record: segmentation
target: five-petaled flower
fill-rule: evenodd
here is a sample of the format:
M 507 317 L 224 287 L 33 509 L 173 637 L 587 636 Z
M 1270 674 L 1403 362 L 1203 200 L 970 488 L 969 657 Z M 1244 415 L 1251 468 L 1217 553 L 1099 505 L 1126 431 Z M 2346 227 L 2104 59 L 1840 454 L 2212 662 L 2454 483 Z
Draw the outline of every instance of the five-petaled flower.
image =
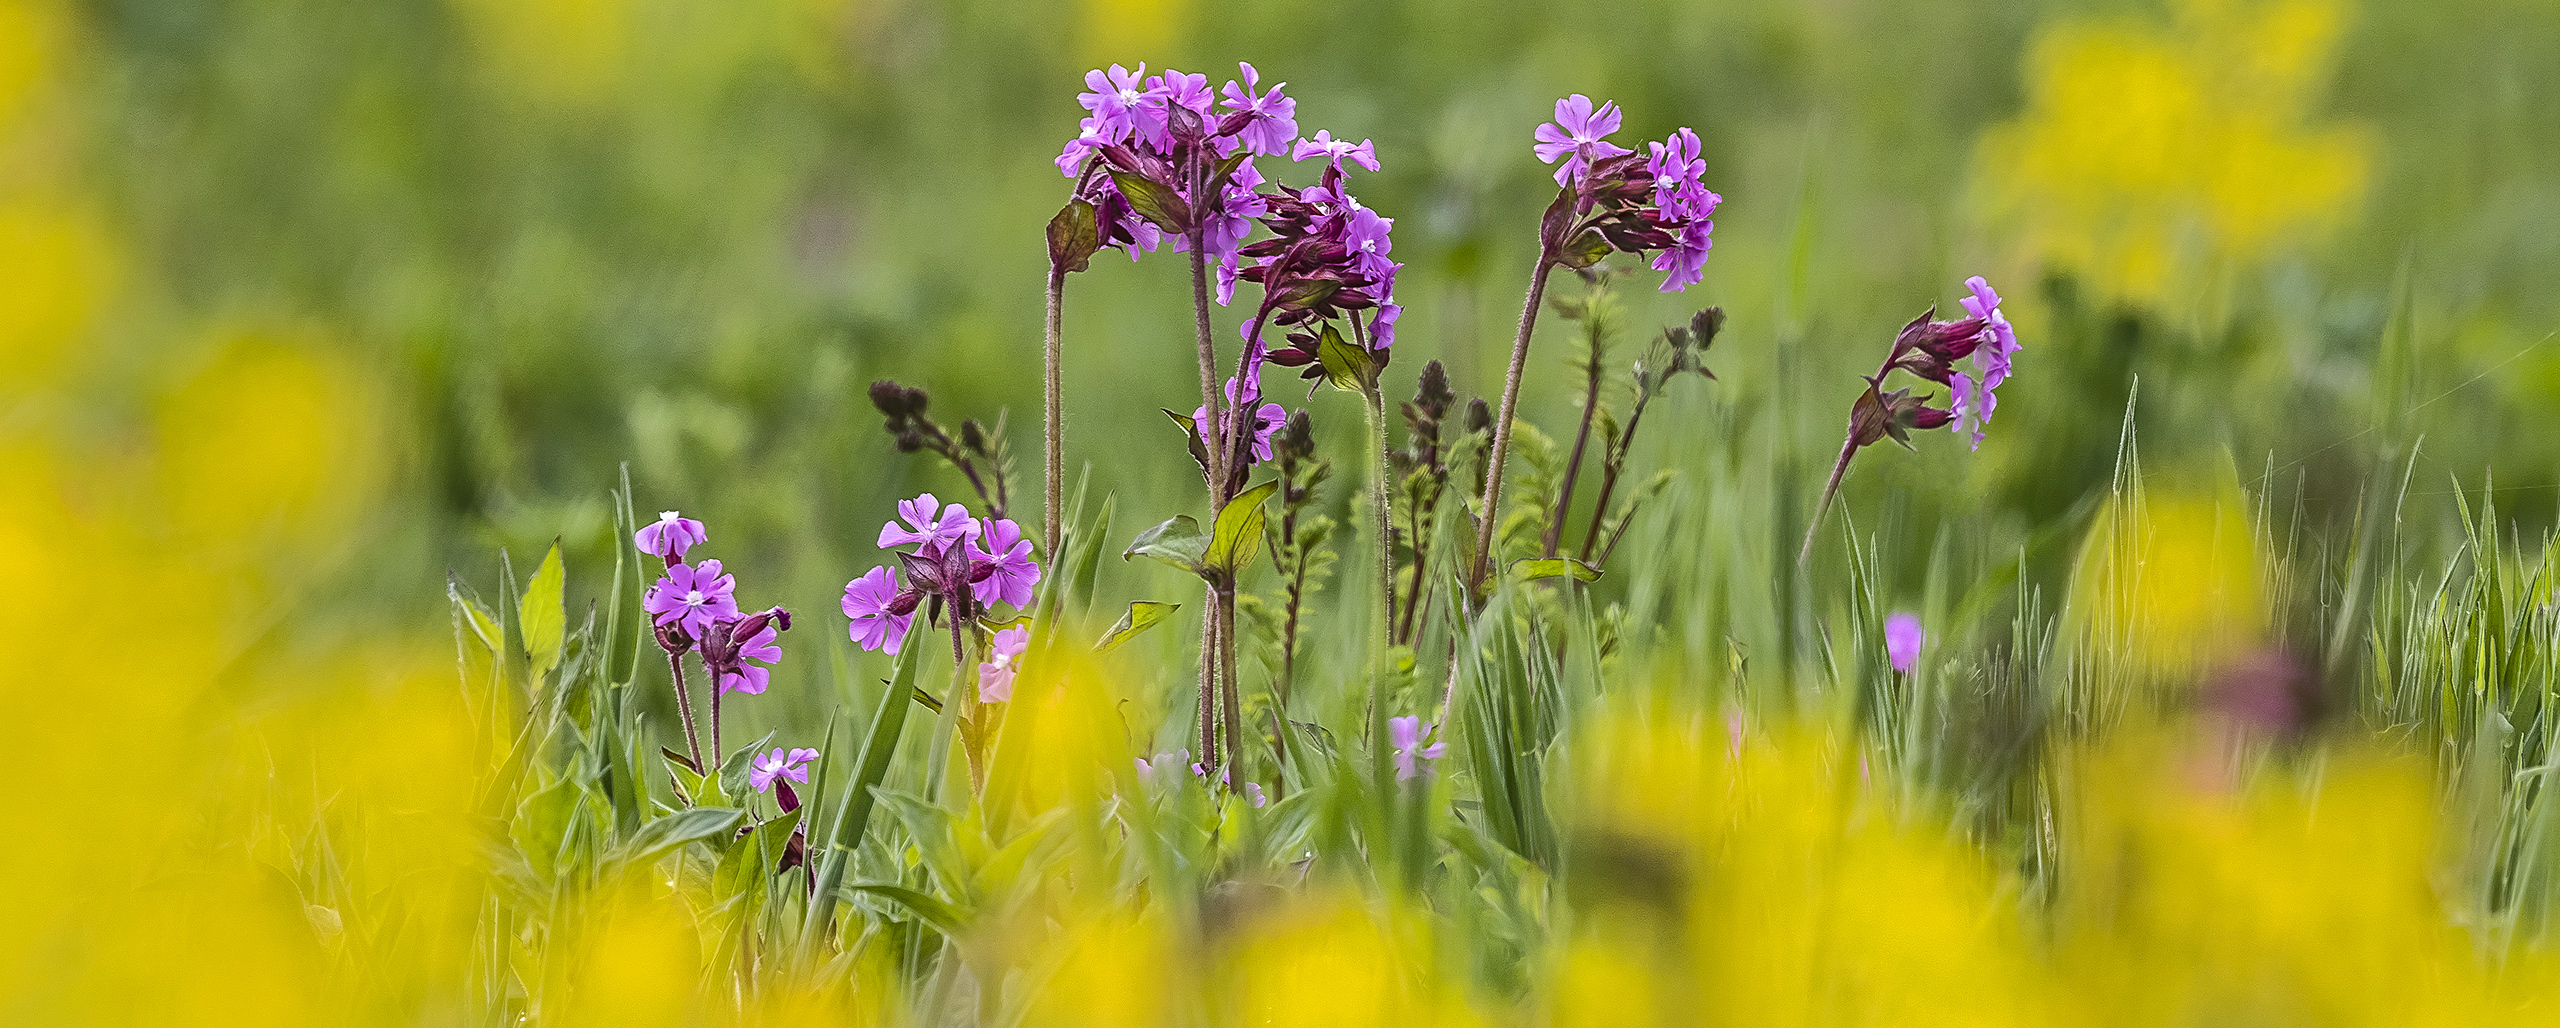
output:
M 1888 657 L 1892 667 L 1898 674 L 1909 674 L 1915 666 L 1927 637 L 1918 618 L 1910 613 L 1895 613 L 1888 618 L 1885 628 L 1885 639 Z
M 804 748 L 785 749 L 777 747 L 767 754 L 760 754 L 751 760 L 750 784 L 757 791 L 770 791 L 778 778 L 784 778 L 804 784 L 810 781 L 807 764 L 821 756 L 817 750 Z
M 1418 716 L 1390 718 L 1389 723 L 1396 777 L 1401 782 L 1427 774 L 1430 768 L 1422 762 L 1439 759 L 1446 754 L 1446 742 L 1436 742 L 1424 747 L 1420 742 L 1432 733 L 1420 723 Z
M 682 517 L 677 511 L 663 511 L 660 519 L 639 529 L 634 536 L 635 544 L 642 550 L 671 563 L 681 560 L 689 548 L 707 541 L 707 534 L 702 522 Z
M 1280 156 L 1286 153 L 1296 137 L 1295 101 L 1282 93 L 1285 83 L 1276 84 L 1266 92 L 1259 92 L 1259 72 L 1249 63 L 1239 63 L 1242 83 L 1230 81 L 1221 89 L 1225 98 L 1220 107 L 1247 118 L 1234 137 L 1244 148 L 1258 155 Z
M 932 494 L 924 493 L 913 499 L 898 502 L 898 512 L 905 525 L 894 521 L 883 524 L 876 545 L 883 549 L 911 544 L 923 544 L 929 547 L 973 534 L 977 526 L 963 506 L 957 503 L 941 506 L 939 516 L 935 512 L 939 500 Z
M 979 698 L 982 703 L 1001 703 L 1012 699 L 1014 681 L 1019 669 L 1022 656 L 1027 651 L 1030 635 L 1027 627 L 1018 625 L 996 632 L 990 648 L 989 659 L 979 665 Z
M 980 606 L 990 606 L 1000 601 L 1027 610 L 1034 599 L 1035 587 L 1041 576 L 1041 568 L 1031 557 L 1034 547 L 1023 535 L 1018 525 L 1010 519 L 988 519 L 983 524 L 983 532 L 966 538 L 967 553 L 973 562 L 992 564 L 995 568 L 987 576 L 972 583 L 972 590 Z
M 1327 158 L 1335 169 L 1339 169 L 1345 158 L 1372 172 L 1380 170 L 1372 140 L 1365 139 L 1356 144 L 1333 138 L 1328 130 L 1319 129 L 1313 137 L 1299 141 L 1291 151 L 1291 161 L 1303 161 L 1311 157 L 1322 156 Z
M 1536 155 L 1542 162 L 1552 164 L 1563 158 L 1553 178 L 1561 186 L 1575 185 L 1594 162 L 1630 153 L 1628 149 L 1609 142 L 1604 138 L 1618 130 L 1622 115 L 1612 100 L 1601 103 L 1596 110 L 1588 96 L 1577 93 L 1557 101 L 1554 111 L 1554 121 L 1540 124 L 1534 132 Z
M 1124 142 L 1135 134 L 1145 136 L 1155 145 L 1164 145 L 1162 120 L 1152 116 L 1146 109 L 1152 102 L 1143 63 L 1133 72 L 1116 63 L 1107 70 L 1089 70 L 1085 80 L 1090 91 L 1077 96 L 1079 103 L 1091 112 L 1102 138 L 1107 142 Z
M 850 619 L 849 636 L 866 650 L 897 654 L 909 629 L 915 605 L 913 599 L 902 599 L 902 591 L 895 572 L 888 566 L 874 568 L 847 584 L 841 603 L 842 610 Z
M 656 581 L 644 599 L 643 606 L 661 628 L 678 628 L 696 639 L 701 638 L 715 621 L 737 616 L 738 610 L 734 599 L 735 577 L 723 573 L 721 562 L 716 559 L 706 559 L 698 566 L 675 563 Z

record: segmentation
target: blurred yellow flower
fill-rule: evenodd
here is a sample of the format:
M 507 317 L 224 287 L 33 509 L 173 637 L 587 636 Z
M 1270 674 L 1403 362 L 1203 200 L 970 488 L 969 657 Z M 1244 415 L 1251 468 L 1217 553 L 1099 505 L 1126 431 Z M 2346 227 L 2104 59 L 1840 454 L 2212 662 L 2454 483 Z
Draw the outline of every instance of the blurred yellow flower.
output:
M 28 108 L 53 73 L 63 42 L 65 16 L 58 4 L 45 0 L 0 0 L 0 133 L 7 133 Z
M 632 0 L 453 0 L 483 54 L 498 76 L 538 100 L 577 106 L 603 99 L 619 85 L 633 44 L 634 14 Z
M 0 395 L 54 382 L 91 330 L 116 278 L 115 249 L 94 211 L 87 204 L 60 196 L 24 194 L 0 198 L 0 268 L 9 269 L 0 275 Z
M 2232 270 L 2349 224 L 2366 189 L 2374 143 L 2364 126 L 2309 123 L 2332 55 L 2349 17 L 2335 0 L 2176 0 L 2171 23 L 2069 20 L 2040 31 L 2025 66 L 2028 108 L 2018 119 L 1987 130 L 1977 146 L 1977 179 L 1989 217 L 2019 240 L 2029 258 L 2074 273 L 2106 297 L 2157 307 Z
M 1134 69 L 1142 61 L 1148 62 L 1151 73 L 1163 67 L 1159 55 L 1180 36 L 1189 12 L 1190 0 L 1083 0 L 1083 49 L 1089 60 L 1098 64 L 1118 62 Z

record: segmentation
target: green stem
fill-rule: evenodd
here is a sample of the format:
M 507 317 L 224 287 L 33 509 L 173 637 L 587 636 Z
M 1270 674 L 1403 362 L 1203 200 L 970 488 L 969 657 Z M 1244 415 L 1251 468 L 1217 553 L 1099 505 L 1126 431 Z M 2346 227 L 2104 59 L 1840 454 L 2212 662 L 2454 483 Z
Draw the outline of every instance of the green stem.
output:
M 1062 501 L 1062 447 L 1063 441 L 1061 356 L 1064 268 L 1053 261 L 1048 276 L 1044 350 L 1044 527 L 1042 559 L 1055 561 L 1061 535 Z

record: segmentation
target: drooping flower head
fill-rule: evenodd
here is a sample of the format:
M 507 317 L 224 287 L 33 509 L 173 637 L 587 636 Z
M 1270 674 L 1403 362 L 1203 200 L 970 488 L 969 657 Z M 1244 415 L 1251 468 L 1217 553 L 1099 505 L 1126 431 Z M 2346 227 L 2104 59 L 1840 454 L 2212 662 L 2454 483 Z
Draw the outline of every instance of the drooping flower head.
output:
M 842 610 L 851 620 L 849 631 L 851 639 L 866 650 L 897 654 L 908 632 L 916 603 L 914 599 L 904 595 L 894 571 L 888 566 L 874 568 L 847 584 L 841 604 Z
M 1423 762 L 1440 759 L 1446 753 L 1446 742 L 1435 742 L 1425 747 L 1420 742 L 1431 734 L 1420 722 L 1418 717 L 1392 717 L 1389 721 L 1391 743 L 1394 747 L 1393 756 L 1398 781 L 1405 781 L 1427 774 L 1430 768 Z
M 1536 154 L 1543 163 L 1554 164 L 1563 159 L 1553 178 L 1561 186 L 1575 186 L 1595 162 L 1632 152 L 1605 139 L 1621 125 L 1621 113 L 1613 101 L 1602 102 L 1596 109 L 1588 96 L 1577 93 L 1556 101 L 1553 122 L 1541 123 L 1534 132 Z
M 972 561 L 992 565 L 994 570 L 985 577 L 974 581 L 971 586 L 980 606 L 989 606 L 1000 601 L 1025 610 L 1031 606 L 1042 572 L 1038 564 L 1032 560 L 1033 544 L 1025 538 L 1016 523 L 1008 519 L 989 519 L 983 522 L 983 532 L 966 538 L 967 554 Z
M 1014 681 L 1023 655 L 1027 651 L 1030 635 L 1027 627 L 1017 625 L 997 632 L 992 641 L 988 659 L 979 665 L 979 698 L 982 703 L 1002 703 L 1012 699 Z
M 690 547 L 707 541 L 707 534 L 701 522 L 683 517 L 676 511 L 663 511 L 659 520 L 642 527 L 635 533 L 634 540 L 639 549 L 671 563 L 681 560 Z
M 1634 255 L 1653 254 L 1652 267 L 1667 273 L 1661 291 L 1682 291 L 1701 280 L 1711 246 L 1712 214 L 1722 198 L 1703 186 L 1704 165 L 1696 132 L 1683 126 L 1662 142 L 1648 143 L 1650 155 L 1637 155 L 1602 138 L 1617 128 L 1621 116 L 1612 103 L 1593 110 L 1587 98 L 1577 94 L 1558 101 L 1556 122 L 1539 126 L 1537 155 L 1549 164 L 1562 160 L 1555 179 L 1564 188 L 1542 221 L 1541 247 L 1548 259 L 1575 269 L 1588 267 L 1612 251 Z
M 1925 642 L 1926 635 L 1918 618 L 1910 613 L 1895 613 L 1888 618 L 1885 628 L 1886 648 L 1891 665 L 1898 674 L 1909 674 L 1915 665 Z
M 660 628 L 677 628 L 696 639 L 702 638 L 715 621 L 733 617 L 739 612 L 734 599 L 735 579 L 723 572 L 721 561 L 707 558 L 697 566 L 675 563 L 654 583 L 644 599 L 643 606 Z
M 1702 181 L 1706 162 L 1700 158 L 1700 140 L 1691 128 L 1680 127 L 1665 141 L 1648 143 L 1651 155 L 1646 168 L 1653 178 L 1656 206 L 1677 217 L 1704 217 L 1721 198 L 1705 188 Z
M 750 784 L 757 791 L 770 791 L 777 779 L 786 779 L 804 784 L 810 781 L 807 765 L 821 755 L 815 749 L 775 747 L 770 753 L 757 755 L 750 762 Z
M 898 511 L 904 525 L 894 521 L 883 524 L 876 545 L 883 549 L 914 544 L 932 547 L 973 534 L 976 530 L 975 523 L 961 504 L 955 503 L 941 506 L 937 517 L 937 499 L 932 493 L 924 493 L 913 499 L 899 502 Z
M 782 655 L 778 645 L 779 632 L 790 628 L 790 616 L 783 608 L 775 607 L 761 612 L 715 623 L 702 639 L 701 652 L 706 668 L 714 675 L 720 693 L 736 692 L 751 695 L 764 693 L 769 683 L 769 665 L 778 663 Z
M 1956 368 L 1948 382 L 1953 398 L 1953 431 L 1968 436 L 1971 446 L 1977 450 L 1984 436 L 1983 426 L 1990 420 L 1997 406 L 1994 390 L 2012 374 L 2012 354 L 2021 347 L 2014 329 L 2000 309 L 2001 299 L 1981 275 L 1967 279 L 1968 295 L 1959 301 L 1970 317 L 1963 325 L 1980 324 L 1979 332 L 1968 339 L 1974 366 L 1971 372 Z

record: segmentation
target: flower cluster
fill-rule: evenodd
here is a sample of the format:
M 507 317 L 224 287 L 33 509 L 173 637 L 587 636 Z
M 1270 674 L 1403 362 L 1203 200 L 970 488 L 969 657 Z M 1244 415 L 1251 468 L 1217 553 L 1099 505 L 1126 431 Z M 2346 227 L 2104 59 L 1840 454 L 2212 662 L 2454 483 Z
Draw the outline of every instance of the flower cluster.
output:
M 1262 211 L 1255 189 L 1263 183 L 1252 158 L 1288 154 L 1296 137 L 1295 104 L 1279 83 L 1263 90 L 1256 68 L 1240 63 L 1241 80 L 1225 83 L 1221 98 L 1208 89 L 1206 76 L 1169 69 L 1150 77 L 1143 63 L 1134 71 L 1117 64 L 1088 73 L 1078 102 L 1089 112 L 1055 162 L 1064 176 L 1077 180 L 1076 197 L 1093 205 L 1097 244 L 1121 246 L 1133 259 L 1154 250 L 1169 232 L 1177 251 L 1187 250 L 1192 229 L 1201 230 L 1203 258 L 1221 266 L 1222 304 L 1231 293 L 1238 245 Z
M 661 647 L 672 656 L 697 649 L 719 692 L 761 693 L 768 687 L 770 667 L 781 659 L 778 635 L 790 627 L 790 614 L 779 606 L 748 614 L 735 603 L 735 579 L 716 558 L 689 564 L 682 562 L 688 551 L 708 540 L 703 524 L 669 510 L 634 534 L 635 546 L 667 563 L 664 571 L 643 596 L 643 608 L 652 618 Z
M 1255 328 L 1265 320 L 1288 329 L 1285 347 L 1268 349 L 1267 359 L 1282 366 L 1307 367 L 1306 378 L 1321 376 L 1319 351 L 1323 334 L 1335 321 L 1346 321 L 1354 338 L 1377 365 L 1385 364 L 1402 308 L 1394 300 L 1395 277 L 1403 265 L 1391 259 L 1393 219 L 1377 214 L 1348 189 L 1344 160 L 1375 171 L 1379 166 L 1367 142 L 1348 148 L 1319 134 L 1294 152 L 1301 157 L 1328 157 L 1317 185 L 1300 190 L 1283 186 L 1265 196 L 1262 223 L 1273 234 L 1240 251 L 1253 262 L 1240 276 L 1262 287 L 1265 299 L 1254 325 L 1247 326 L 1247 372 L 1258 372 L 1267 349 Z
M 1590 98 L 1578 93 L 1557 101 L 1554 120 L 1536 128 L 1534 152 L 1542 162 L 1558 165 L 1554 178 L 1562 189 L 1541 227 L 1542 253 L 1572 268 L 1588 267 L 1613 250 L 1630 254 L 1655 253 L 1652 268 L 1667 273 L 1662 292 L 1682 291 L 1701 280 L 1712 241 L 1712 214 L 1722 198 L 1703 186 L 1704 165 L 1696 132 L 1683 126 L 1642 154 L 1607 141 L 1620 125 L 1622 114 L 1612 101 L 1594 106 Z
M 896 551 L 899 567 L 878 566 L 848 583 L 840 607 L 851 620 L 849 636 L 867 650 L 899 652 L 918 606 L 925 606 L 928 623 L 941 617 L 946 606 L 956 621 L 975 619 L 998 603 L 1028 609 L 1042 570 L 1032 558 L 1033 545 L 1011 519 L 974 519 L 960 503 L 943 504 L 930 492 L 898 504 L 900 519 L 882 525 L 876 544 L 883 549 L 913 547 Z
M 1295 104 L 1277 83 L 1265 90 L 1253 65 L 1240 63 L 1241 81 L 1230 81 L 1213 97 L 1204 77 L 1170 69 L 1152 76 L 1116 65 L 1088 73 L 1079 102 L 1089 113 L 1056 161 L 1062 173 L 1077 180 L 1076 197 L 1093 206 L 1095 245 L 1119 245 L 1135 259 L 1170 234 L 1177 251 L 1189 247 L 1188 233 L 1199 230 L 1204 259 L 1217 265 L 1217 301 L 1229 306 L 1240 281 L 1261 285 L 1265 298 L 1246 334 L 1245 381 L 1255 380 L 1268 350 L 1259 336 L 1264 320 L 1293 330 L 1290 349 L 1271 356 L 1288 367 L 1314 364 L 1319 324 L 1356 312 L 1369 312 L 1351 330 L 1374 355 L 1392 345 L 1399 308 L 1393 301 L 1392 221 L 1363 205 L 1344 185 L 1345 164 L 1375 171 L 1380 167 L 1372 140 L 1337 139 L 1327 129 L 1299 139 Z M 1320 183 L 1303 189 L 1267 185 L 1255 157 L 1285 157 L 1291 161 L 1324 160 Z M 1246 244 L 1257 221 L 1274 236 Z
M 1853 412 L 1853 434 L 1870 443 L 1887 434 L 1902 442 L 1904 429 L 1950 427 L 1977 448 L 1997 402 L 1993 391 L 2011 375 L 2011 357 L 2020 347 L 2014 329 L 2000 310 L 2000 298 L 1983 277 L 1967 279 L 1969 295 L 1960 301 L 1968 316 L 1954 321 L 1935 321 L 1935 308 L 1912 320 L 1899 333 L 1884 368 L 1870 380 L 1869 399 L 1862 398 L 1859 413 Z M 1927 407 L 1925 396 L 1913 400 L 1907 389 L 1884 394 L 1880 389 L 1884 373 L 1897 369 L 1949 388 L 1953 403 L 1946 409 Z M 1971 367 L 1957 364 L 1971 357 Z

